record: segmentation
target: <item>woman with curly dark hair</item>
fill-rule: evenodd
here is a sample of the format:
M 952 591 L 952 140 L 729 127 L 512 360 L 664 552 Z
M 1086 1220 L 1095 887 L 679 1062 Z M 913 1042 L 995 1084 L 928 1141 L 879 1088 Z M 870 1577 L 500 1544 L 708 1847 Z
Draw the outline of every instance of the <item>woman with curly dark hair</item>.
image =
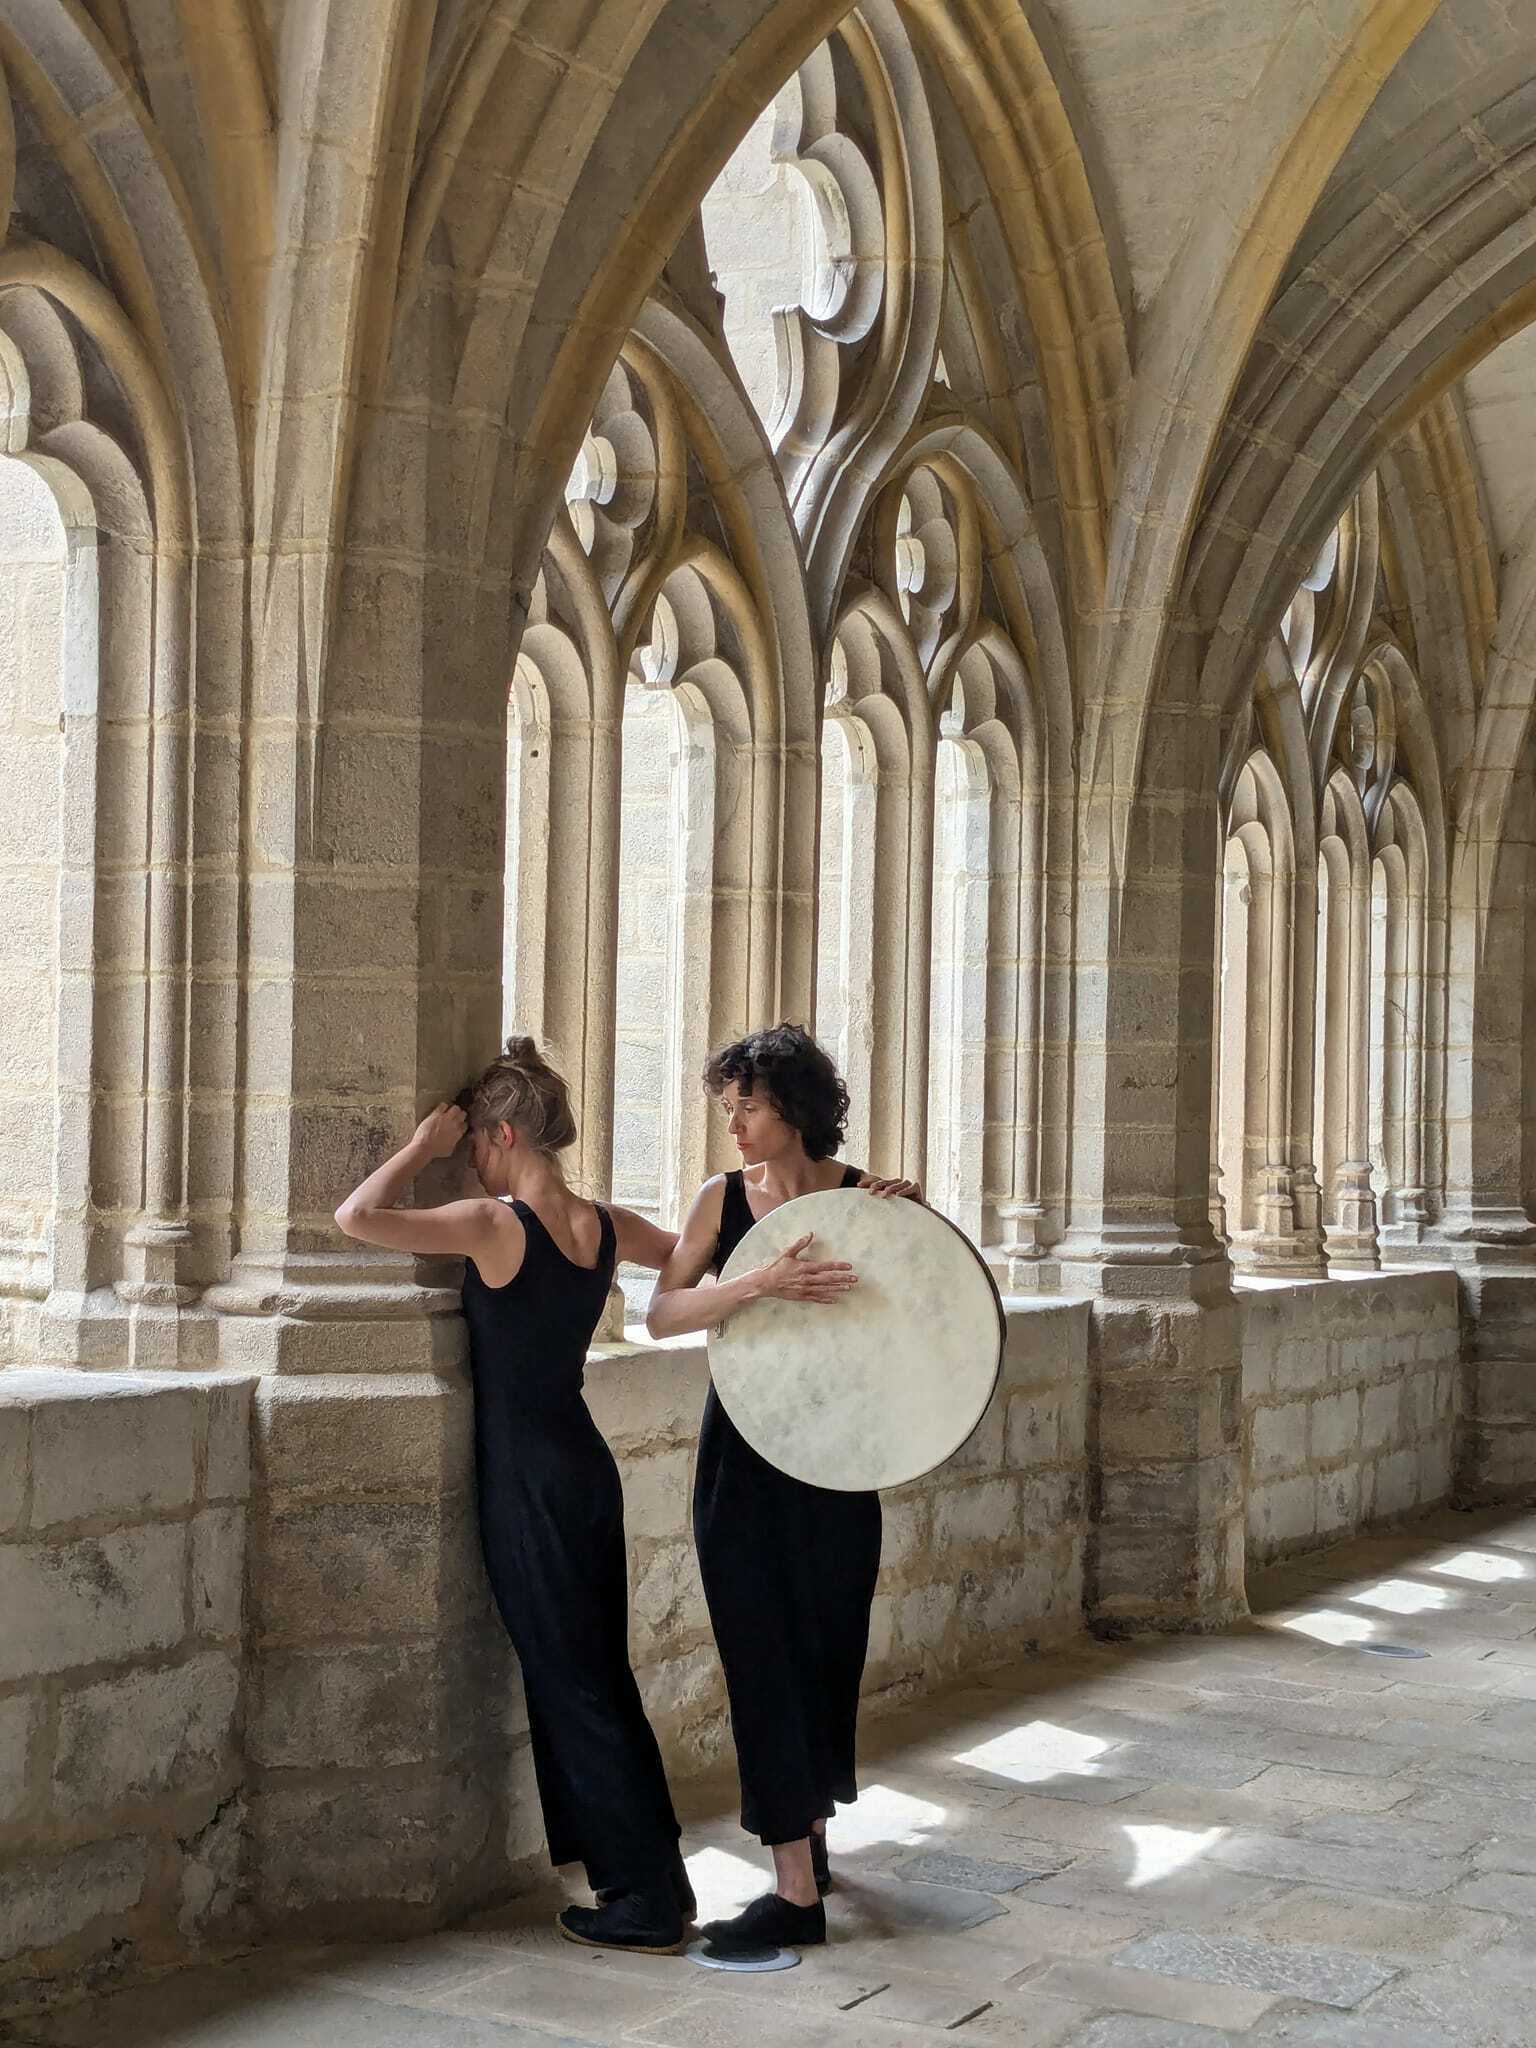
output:
M 701 1428 L 694 1492 L 695 1533 L 704 1589 L 726 1679 L 742 1789 L 742 1825 L 773 1849 L 776 1885 L 732 1921 L 710 1923 L 702 1932 L 722 1946 L 815 1944 L 826 1940 L 822 1894 L 830 1888 L 824 1827 L 836 1804 L 854 1800 L 858 1699 L 882 1543 L 879 1494 L 838 1492 L 806 1484 L 775 1469 L 745 1442 L 711 1387 Z M 830 1058 L 803 1027 L 782 1023 L 729 1045 L 709 1060 L 703 1082 L 726 1115 L 743 1167 L 706 1182 L 661 1273 L 647 1323 L 655 1337 L 709 1329 L 745 1303 L 768 1295 L 828 1304 L 840 1301 L 857 1280 L 848 1263 L 807 1258 L 809 1235 L 760 1268 L 726 1282 L 709 1284 L 755 1221 L 794 1197 L 847 1186 L 921 1198 L 915 1183 L 877 1180 L 835 1159 L 846 1128 L 849 1095 Z

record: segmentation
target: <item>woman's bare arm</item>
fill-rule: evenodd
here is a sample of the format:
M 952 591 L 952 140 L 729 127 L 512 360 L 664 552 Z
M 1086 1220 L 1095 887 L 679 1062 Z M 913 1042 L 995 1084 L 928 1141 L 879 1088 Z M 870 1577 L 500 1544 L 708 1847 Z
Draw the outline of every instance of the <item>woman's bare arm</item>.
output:
M 679 1241 L 678 1233 L 664 1228 L 624 1208 L 606 1205 L 614 1226 L 617 1256 L 620 1261 L 656 1270 L 662 1269 Z
M 704 1284 L 719 1235 L 724 1181 L 717 1176 L 699 1192 L 674 1251 L 663 1266 L 647 1315 L 647 1330 L 657 1339 L 711 1329 L 750 1301 L 770 1297 L 829 1303 L 838 1301 L 857 1281 L 848 1262 L 811 1260 L 802 1257 L 814 1239 L 807 1233 L 772 1261 L 732 1280 Z
M 503 1274 L 513 1250 L 511 1235 L 523 1236 L 522 1226 L 511 1209 L 489 1197 L 458 1200 L 419 1210 L 397 1206 L 414 1179 L 433 1161 L 449 1156 L 463 1137 L 465 1122 L 463 1111 L 443 1103 L 425 1117 L 410 1140 L 361 1183 L 335 1211 L 335 1221 L 346 1236 L 363 1242 L 419 1254 L 471 1256 L 479 1263 L 494 1246 L 496 1271 Z M 520 1266 L 520 1248 L 514 1253 Z

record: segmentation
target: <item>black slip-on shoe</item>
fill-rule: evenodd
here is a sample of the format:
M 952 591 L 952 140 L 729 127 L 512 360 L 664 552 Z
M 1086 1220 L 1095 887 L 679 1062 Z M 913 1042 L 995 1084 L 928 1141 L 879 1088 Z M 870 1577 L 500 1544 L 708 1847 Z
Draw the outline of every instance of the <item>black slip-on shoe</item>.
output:
M 691 1924 L 696 1916 L 697 1900 L 680 1851 L 668 1873 L 668 1879 L 676 1902 L 685 1922 Z M 596 1889 L 594 1896 L 599 1907 L 607 1905 L 622 1895 L 619 1887 Z
M 773 1892 L 759 1897 L 732 1919 L 709 1922 L 700 1929 L 701 1936 L 720 1952 L 820 1945 L 826 1943 L 826 1912 L 820 1901 L 810 1906 L 800 1906 Z
M 569 1906 L 558 1915 L 556 1925 L 563 1937 L 580 1945 L 650 1954 L 676 1954 L 683 1948 L 685 1931 L 681 1912 L 669 1886 L 622 1892 L 599 1907 Z

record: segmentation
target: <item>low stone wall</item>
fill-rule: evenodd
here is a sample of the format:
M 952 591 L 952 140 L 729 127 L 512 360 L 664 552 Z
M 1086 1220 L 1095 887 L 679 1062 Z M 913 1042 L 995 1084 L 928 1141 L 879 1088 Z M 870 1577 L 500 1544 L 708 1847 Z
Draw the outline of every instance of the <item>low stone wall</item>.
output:
M 1081 1629 L 1086 1513 L 1088 1303 L 1080 1299 L 1010 1299 L 1004 1368 L 992 1404 L 973 1438 L 938 1473 L 885 1495 L 883 1561 L 873 1613 L 865 1690 L 868 1701 L 909 1697 L 966 1670 L 1015 1658 Z M 632 1649 L 642 1691 L 673 1769 L 683 1773 L 712 1763 L 729 1741 L 724 1688 L 711 1636 L 692 1542 L 690 1496 L 693 1455 L 708 1380 L 704 1344 L 693 1340 L 595 1353 L 587 1378 L 588 1405 L 617 1455 L 624 1484 L 633 1594 Z
M 0 1372 L 0 2006 L 186 1953 L 211 1938 L 292 1930 L 409 1932 L 489 1901 L 517 1884 L 541 1846 L 520 1687 L 478 1566 L 471 1485 L 471 1405 L 465 1375 L 112 1375 Z M 983 1425 L 941 1472 L 889 1495 L 866 1686 L 872 1708 L 1066 1639 L 1081 1627 L 1092 1433 L 1087 1301 L 1048 1296 L 1010 1301 L 1005 1370 Z M 1411 1272 L 1316 1284 L 1243 1288 L 1249 1554 L 1255 1564 L 1433 1504 L 1448 1492 L 1458 1387 L 1458 1295 L 1450 1272 Z M 589 1401 L 621 1464 L 630 1532 L 636 1669 L 673 1772 L 681 1778 L 717 1760 L 729 1742 L 724 1694 L 692 1550 L 688 1494 L 708 1368 L 702 1343 L 600 1348 L 588 1368 Z
M 1410 1271 L 1344 1277 L 1326 1282 L 1241 1285 L 1246 1324 L 1243 1346 L 1248 1565 L 1341 1541 L 1354 1531 L 1435 1505 L 1450 1492 L 1457 1413 L 1460 1331 L 1457 1280 L 1451 1271 Z
M 181 1953 L 229 1923 L 238 1909 L 243 1849 L 242 1621 L 252 1382 L 244 1380 L 20 1370 L 0 1373 L 0 2004 L 24 2003 L 36 1981 L 77 1979 L 124 1951 L 149 1964 Z
M 292 1930 L 409 1932 L 486 1902 L 514 1886 L 543 1842 L 516 1666 L 491 1612 L 472 1524 L 469 1388 L 463 1375 L 129 1376 L 0 1371 L 0 2010 L 185 1955 L 209 1939 Z M 887 1496 L 884 1559 L 874 1617 L 867 1687 L 872 1700 L 906 1695 L 1070 1635 L 1080 1626 L 1086 1490 L 1086 1302 L 1013 1304 L 1004 1373 L 983 1425 L 941 1473 Z M 702 1343 L 599 1349 L 587 1373 L 591 1409 L 619 1455 L 628 1511 L 636 1668 L 675 1776 L 713 1763 L 729 1740 L 724 1691 L 701 1594 L 690 1526 L 691 1470 L 708 1377 Z

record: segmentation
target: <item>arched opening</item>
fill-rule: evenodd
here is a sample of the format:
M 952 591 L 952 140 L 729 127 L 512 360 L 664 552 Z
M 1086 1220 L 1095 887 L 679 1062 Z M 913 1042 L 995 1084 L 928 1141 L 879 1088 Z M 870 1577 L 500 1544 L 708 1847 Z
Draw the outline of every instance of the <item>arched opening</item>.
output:
M 1420 808 L 1410 786 L 1400 781 L 1393 786 L 1378 823 L 1376 856 L 1372 868 L 1371 1032 L 1370 1112 L 1372 1181 L 1383 1245 L 1420 1244 L 1429 1221 L 1426 1167 L 1426 1110 L 1427 960 L 1429 937 L 1427 844 Z
M 1294 838 L 1283 786 L 1268 754 L 1256 752 L 1244 763 L 1230 800 L 1218 908 L 1218 986 L 1214 1069 L 1213 1220 L 1229 1239 L 1236 1261 L 1257 1271 L 1287 1270 L 1316 1261 L 1315 1242 L 1299 1229 L 1292 1070 L 1295 1056 L 1293 923 L 1296 901 Z
M 816 1006 L 816 1032 L 848 1084 L 851 1102 L 845 1153 L 862 1166 L 870 1156 L 870 1074 L 876 1021 L 873 1004 L 876 872 L 873 858 L 878 791 L 875 755 L 867 729 L 855 717 L 830 711 L 823 724 Z
M 546 1037 L 545 975 L 549 946 L 548 915 L 548 860 L 551 823 L 551 721 L 548 689 L 536 664 L 525 649 L 518 657 L 508 703 L 506 838 L 503 949 L 503 1030 Z
M 1355 786 L 1342 772 L 1335 772 L 1324 793 L 1319 844 L 1314 1127 L 1326 1255 L 1331 1266 L 1373 1268 L 1379 1263 L 1369 1135 L 1371 872 L 1365 816 Z
M 985 754 L 960 731 L 961 713 L 952 709 L 941 726 L 935 767 L 932 908 L 932 965 L 929 993 L 927 1192 L 931 1201 L 979 1243 L 983 1239 L 984 1151 L 988 1086 L 988 996 L 992 869 L 990 781 Z
M 1240 835 L 1227 841 L 1222 871 L 1219 997 L 1219 1058 L 1216 1101 L 1219 1192 L 1226 1233 L 1233 1240 L 1253 1228 L 1249 1183 L 1249 942 L 1251 897 L 1248 850 Z
M 65 859 L 67 750 L 94 736 L 69 733 L 66 713 L 95 711 L 94 548 L 72 546 L 67 509 L 72 503 L 88 530 L 84 493 L 60 465 L 39 458 L 0 459 L 0 747 L 0 871 L 4 874 L 7 910 L 0 942 L 0 1001 L 5 1017 L 0 1065 L 5 1113 L 0 1118 L 0 1293 L 24 1299 L 46 1296 L 52 1281 L 55 1198 L 55 1126 L 61 1063 L 78 1059 L 81 1047 L 62 1047 L 60 881 Z M 84 975 L 89 1000 L 90 956 L 67 964 Z M 87 1100 L 91 1040 L 88 1032 L 84 1045 Z M 117 1020 L 132 1032 L 132 1018 Z
M 682 954 L 677 937 L 688 886 L 688 854 L 697 859 L 697 836 L 686 846 L 679 786 L 686 756 L 684 719 L 672 690 L 630 684 L 624 692 L 618 885 L 618 944 L 614 1041 L 612 1193 L 619 1204 L 658 1221 L 672 1221 L 677 1191 L 664 1162 L 677 1157 L 680 1099 L 670 1067 L 676 1046 L 668 1040 L 677 1003 Z

